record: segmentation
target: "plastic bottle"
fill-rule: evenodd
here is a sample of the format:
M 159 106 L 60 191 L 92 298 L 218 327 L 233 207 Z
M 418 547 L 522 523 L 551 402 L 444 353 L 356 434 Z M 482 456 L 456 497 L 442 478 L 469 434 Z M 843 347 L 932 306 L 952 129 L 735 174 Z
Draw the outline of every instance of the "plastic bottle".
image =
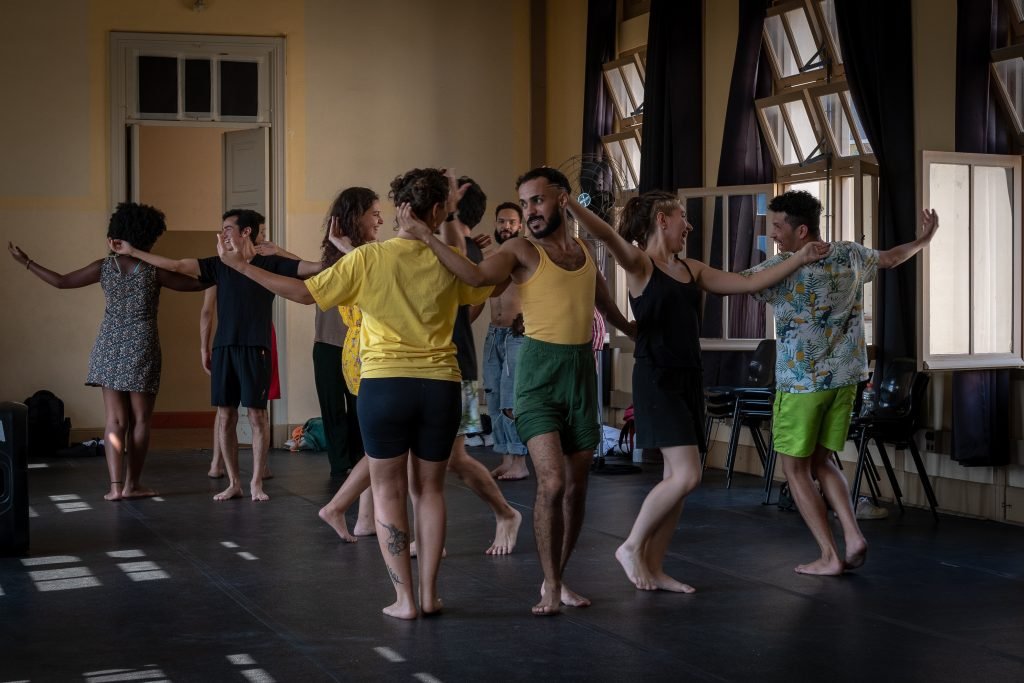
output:
M 875 393 L 872 382 L 869 382 L 863 390 L 860 414 L 862 417 L 871 415 L 874 411 L 875 407 Z

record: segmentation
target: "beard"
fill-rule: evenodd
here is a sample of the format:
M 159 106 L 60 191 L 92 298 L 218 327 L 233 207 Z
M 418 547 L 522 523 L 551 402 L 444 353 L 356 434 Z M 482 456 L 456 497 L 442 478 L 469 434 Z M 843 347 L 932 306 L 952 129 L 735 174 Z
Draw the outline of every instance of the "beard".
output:
M 528 221 L 527 225 L 531 234 L 535 239 L 540 239 L 548 236 L 562 226 L 563 220 L 560 212 L 556 211 L 550 220 L 548 220 L 545 226 L 540 229 L 534 229 Z
M 499 246 L 510 239 L 514 238 L 519 236 L 520 232 L 519 230 L 512 232 L 508 233 L 507 237 L 503 237 L 504 232 L 495 229 L 493 234 L 495 241 Z

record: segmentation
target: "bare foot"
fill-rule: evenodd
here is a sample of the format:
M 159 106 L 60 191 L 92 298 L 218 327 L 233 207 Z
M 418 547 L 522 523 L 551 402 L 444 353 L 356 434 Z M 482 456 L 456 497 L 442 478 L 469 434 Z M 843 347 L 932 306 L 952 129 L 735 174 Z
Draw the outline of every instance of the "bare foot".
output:
M 421 614 L 425 617 L 438 615 L 442 612 L 443 606 L 443 602 L 440 598 L 434 597 L 436 598 L 424 600 L 421 597 Z M 431 608 L 427 609 L 427 604 L 431 604 Z
M 358 541 L 356 537 L 349 533 L 345 516 L 343 511 L 336 509 L 331 509 L 330 504 L 321 508 L 318 512 L 318 517 L 332 527 L 335 531 L 345 542 L 354 543 Z
M 849 570 L 856 569 L 862 566 L 865 562 L 868 548 L 865 540 L 862 538 L 857 541 L 847 543 L 846 549 L 845 568 Z
M 590 600 L 576 593 L 562 584 L 560 588 L 560 603 L 567 606 L 583 608 L 592 605 Z M 545 584 L 542 583 L 541 589 L 542 603 L 546 598 L 546 591 Z
M 797 566 L 794 571 L 801 574 L 824 576 L 837 576 L 842 574 L 844 570 L 844 563 L 836 557 L 830 560 L 823 558 L 807 564 Z
M 649 571 L 635 551 L 628 550 L 625 545 L 621 545 L 614 553 L 615 557 L 622 567 L 626 574 L 628 579 L 633 583 L 635 587 L 641 590 L 657 590 L 658 588 L 655 578 Z
M 108 493 L 104 495 L 104 499 L 108 501 L 118 501 L 122 499 L 123 495 L 119 484 L 111 484 L 110 489 Z
M 417 543 L 415 540 L 410 543 L 409 548 L 411 558 L 417 558 Z M 442 552 L 441 557 L 443 558 L 447 557 L 446 548 L 442 548 Z
M 654 582 L 657 589 L 671 592 L 684 593 L 692 593 L 697 592 L 695 588 L 687 584 L 678 581 L 663 573 L 654 576 Z
M 122 498 L 130 499 L 152 497 L 159 495 L 155 490 L 145 487 L 128 487 L 126 486 L 122 493 Z
M 352 532 L 354 536 L 376 536 L 376 531 L 372 520 L 366 521 L 359 519 L 358 518 Z
M 497 523 L 495 538 L 493 543 L 485 552 L 485 554 L 492 555 L 506 555 L 512 552 L 516 544 L 518 532 L 522 519 L 521 513 L 513 508 L 513 517 L 506 519 L 499 519 Z
M 212 479 L 220 479 L 225 476 L 225 472 L 222 470 L 213 469 L 211 468 L 208 472 L 207 476 Z
M 213 500 L 218 501 L 224 501 L 241 497 L 242 493 L 241 488 L 237 485 L 230 485 L 225 490 L 213 497 Z
M 561 609 L 561 603 L 554 595 L 554 590 L 549 595 L 545 588 L 545 583 L 542 582 L 541 591 L 541 601 L 532 607 L 532 613 L 537 616 L 551 616 L 559 614 Z
M 527 479 L 530 475 L 527 465 L 525 457 L 514 457 L 512 463 L 497 479 L 508 481 Z
M 490 472 L 491 476 L 499 480 L 507 471 L 509 466 L 504 462 L 498 466 Z
M 398 601 L 382 609 L 382 611 L 385 615 L 404 620 L 412 620 L 417 618 L 418 614 L 415 604 L 407 604 L 401 601 Z
M 570 589 L 563 583 L 561 587 L 561 603 L 566 606 L 582 608 L 588 607 L 592 604 L 590 600 L 576 593 Z
M 264 492 L 261 484 L 251 485 L 251 499 L 255 502 L 265 502 L 270 500 L 269 495 Z

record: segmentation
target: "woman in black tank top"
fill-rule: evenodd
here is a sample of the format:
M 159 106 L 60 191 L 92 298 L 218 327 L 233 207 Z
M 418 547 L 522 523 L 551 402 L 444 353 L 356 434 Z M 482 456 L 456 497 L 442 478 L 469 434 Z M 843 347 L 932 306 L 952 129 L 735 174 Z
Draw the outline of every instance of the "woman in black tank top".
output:
M 781 281 L 804 264 L 820 259 L 827 253 L 827 246 L 805 249 L 780 264 L 749 276 L 720 271 L 693 259 L 678 258 L 677 254 L 685 251 L 686 237 L 692 228 L 676 195 L 655 191 L 629 200 L 622 214 L 618 232 L 570 197 L 571 212 L 592 236 L 603 241 L 626 272 L 629 298 L 637 322 L 633 392 L 638 447 L 661 449 L 664 465 L 663 479 L 647 495 L 627 540 L 614 553 L 630 580 L 638 589 L 692 593 L 696 589 L 665 574 L 662 563 L 687 496 L 701 481 L 701 454 L 704 450 L 704 404 L 699 337 L 702 290 L 723 295 L 754 292 Z

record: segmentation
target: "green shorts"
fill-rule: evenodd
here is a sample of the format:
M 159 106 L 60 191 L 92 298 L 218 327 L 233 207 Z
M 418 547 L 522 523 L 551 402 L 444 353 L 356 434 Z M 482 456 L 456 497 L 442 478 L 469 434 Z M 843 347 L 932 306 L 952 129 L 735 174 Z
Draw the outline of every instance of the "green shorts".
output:
M 526 337 L 521 346 L 516 367 L 514 413 L 516 429 L 524 445 L 533 437 L 554 432 L 559 434 L 563 453 L 571 453 L 592 450 L 598 445 L 599 437 L 596 368 L 591 344 L 565 345 L 545 342 Z
M 846 440 L 856 394 L 857 384 L 843 387 L 810 393 L 793 393 L 777 392 L 774 403 L 773 430 L 774 448 L 780 453 L 795 457 L 809 457 L 819 444 L 832 451 L 842 451 Z

